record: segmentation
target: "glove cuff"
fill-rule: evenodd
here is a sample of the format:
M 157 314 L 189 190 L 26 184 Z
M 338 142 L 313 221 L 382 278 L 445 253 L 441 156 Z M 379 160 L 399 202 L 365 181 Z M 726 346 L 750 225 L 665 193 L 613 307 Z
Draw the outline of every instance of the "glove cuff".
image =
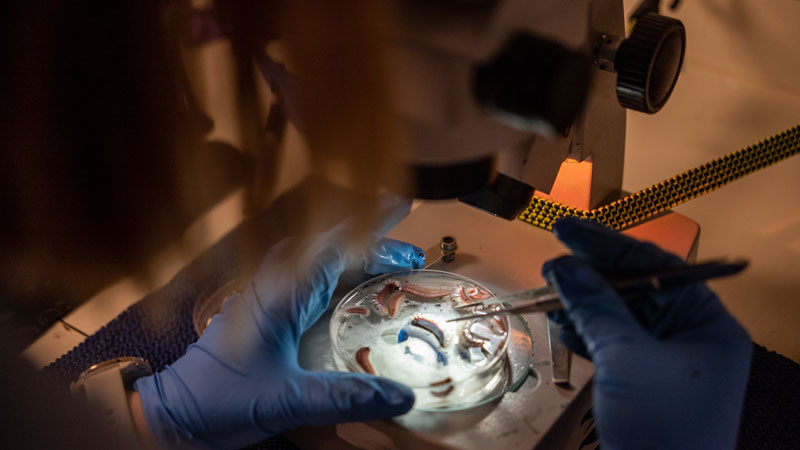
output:
M 160 372 L 137 380 L 134 385 L 134 389 L 139 392 L 143 411 L 148 428 L 159 448 L 166 449 L 204 449 L 211 448 L 204 445 L 192 436 L 174 415 L 167 409 L 164 393 L 164 379 L 169 373 Z

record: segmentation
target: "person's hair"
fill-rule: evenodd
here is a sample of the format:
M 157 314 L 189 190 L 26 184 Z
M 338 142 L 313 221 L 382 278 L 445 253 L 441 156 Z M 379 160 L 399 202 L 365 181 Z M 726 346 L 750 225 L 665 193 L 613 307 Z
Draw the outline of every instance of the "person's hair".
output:
M 313 173 L 322 176 L 336 175 L 367 198 L 374 198 L 381 185 L 401 180 L 395 161 L 397 138 L 388 117 L 387 76 L 379 37 L 392 23 L 384 2 L 366 0 L 335 2 L 324 0 L 296 1 L 216 0 L 213 13 L 232 46 L 242 147 L 238 153 L 218 143 L 206 142 L 205 136 L 212 125 L 195 103 L 182 60 L 182 45 L 189 28 L 189 1 L 144 0 L 135 2 L 11 2 L 0 13 L 0 47 L 4 60 L 0 84 L 2 104 L 0 166 L 0 284 L 19 293 L 43 288 L 43 283 L 80 301 L 115 277 L 135 270 L 155 251 L 176 238 L 201 213 L 237 184 L 246 186 L 248 212 L 263 208 L 273 199 L 278 163 L 277 146 L 265 132 L 266 108 L 257 102 L 254 58 L 274 39 L 280 37 L 287 51 L 286 62 L 297 82 L 297 100 Z M 299 211 L 313 209 L 324 193 L 296 206 Z

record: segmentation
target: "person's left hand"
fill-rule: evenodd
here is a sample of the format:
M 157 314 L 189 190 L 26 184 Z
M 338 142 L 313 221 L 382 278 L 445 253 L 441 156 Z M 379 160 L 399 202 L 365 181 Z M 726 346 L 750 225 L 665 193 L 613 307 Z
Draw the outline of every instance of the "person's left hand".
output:
M 197 342 L 189 347 L 185 355 L 159 373 L 137 380 L 135 387 L 140 395 L 149 429 L 158 443 L 170 447 L 238 448 L 299 426 L 379 419 L 403 414 L 412 407 L 414 399 L 411 389 L 390 380 L 359 373 L 309 372 L 298 366 L 297 355 L 300 337 L 326 310 L 339 276 L 345 269 L 357 265 L 370 274 L 396 270 L 421 268 L 425 259 L 424 251 L 410 244 L 385 239 L 358 255 L 348 254 L 341 246 L 341 235 L 353 225 L 345 222 L 334 230 L 309 238 L 284 240 L 274 247 L 264 259 L 256 275 L 244 291 L 231 296 Z M 395 206 L 387 214 L 387 221 L 374 237 L 380 237 L 407 213 L 407 205 Z

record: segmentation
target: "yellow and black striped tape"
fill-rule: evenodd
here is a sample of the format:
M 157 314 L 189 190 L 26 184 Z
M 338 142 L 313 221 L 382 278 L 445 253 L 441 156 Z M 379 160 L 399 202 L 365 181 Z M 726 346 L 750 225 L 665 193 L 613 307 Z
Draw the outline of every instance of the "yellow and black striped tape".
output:
M 694 198 L 715 190 L 744 176 L 800 153 L 800 124 L 771 137 L 742 149 L 711 161 L 611 203 L 591 210 L 582 210 L 537 197 L 533 197 L 529 206 L 519 215 L 519 219 L 541 228 L 551 231 L 553 223 L 559 218 L 573 216 L 595 220 L 612 228 L 621 230 L 632 226 Z

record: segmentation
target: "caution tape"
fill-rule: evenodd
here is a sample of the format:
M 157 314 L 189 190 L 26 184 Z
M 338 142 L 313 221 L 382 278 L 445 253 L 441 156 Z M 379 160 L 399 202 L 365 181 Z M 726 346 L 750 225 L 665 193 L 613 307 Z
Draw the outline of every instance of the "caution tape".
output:
M 551 231 L 555 221 L 563 217 L 572 216 L 594 220 L 617 230 L 628 228 L 692 199 L 717 189 L 742 177 L 800 153 L 800 124 L 764 140 L 696 167 L 652 186 L 603 206 L 589 210 L 575 208 L 537 197 L 533 197 L 529 206 L 519 215 L 519 219 L 541 228 Z

